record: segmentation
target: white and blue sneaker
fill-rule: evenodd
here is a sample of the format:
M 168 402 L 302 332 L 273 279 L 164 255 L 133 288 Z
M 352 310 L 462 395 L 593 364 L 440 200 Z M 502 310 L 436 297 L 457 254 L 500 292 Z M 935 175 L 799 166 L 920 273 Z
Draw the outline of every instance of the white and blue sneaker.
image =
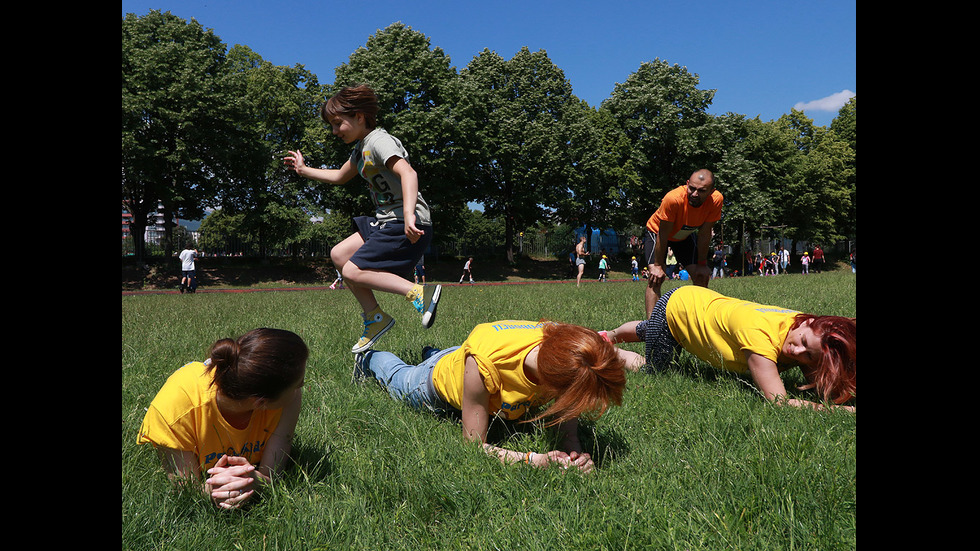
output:
M 438 304 L 441 294 L 441 285 L 425 286 L 422 294 L 413 300 L 413 305 L 422 315 L 422 326 L 427 329 L 434 323 Z

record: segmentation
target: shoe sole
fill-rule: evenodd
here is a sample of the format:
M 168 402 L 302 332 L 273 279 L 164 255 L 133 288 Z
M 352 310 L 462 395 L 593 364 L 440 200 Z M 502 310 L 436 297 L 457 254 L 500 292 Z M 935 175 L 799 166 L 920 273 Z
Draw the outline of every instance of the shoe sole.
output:
M 351 383 L 357 383 L 367 379 L 369 375 L 369 372 L 363 368 L 364 353 L 357 353 L 355 356 L 354 367 L 352 371 Z
M 422 322 L 423 328 L 429 329 L 435 321 L 436 311 L 441 294 L 441 285 L 437 285 L 434 291 L 428 308 L 422 317 Z
M 394 326 L 395 322 L 395 318 L 392 318 L 387 325 L 383 328 L 370 340 L 364 345 L 359 347 L 355 344 L 354 348 L 353 346 L 350 352 L 355 353 L 363 352 L 370 349 L 377 341 L 383 335 Z
M 360 365 L 361 359 L 358 357 L 362 354 L 355 352 L 354 365 L 351 376 L 351 382 L 354 383 L 362 378 L 362 370 Z

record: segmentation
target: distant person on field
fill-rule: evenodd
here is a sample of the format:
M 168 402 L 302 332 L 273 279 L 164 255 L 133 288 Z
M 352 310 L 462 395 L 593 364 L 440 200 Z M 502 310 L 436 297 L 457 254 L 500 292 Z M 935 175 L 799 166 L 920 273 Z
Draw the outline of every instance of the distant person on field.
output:
M 632 281 L 639 281 L 639 268 L 638 263 L 634 255 L 631 259 L 631 271 Z
M 268 483 L 273 475 L 286 465 L 293 435 L 300 412 L 308 349 L 300 337 L 290 331 L 263 328 L 251 331 L 238 339 L 222 339 L 213 343 L 207 361 L 188 363 L 171 375 L 149 405 L 138 434 L 137 444 L 150 443 L 156 448 L 168 477 L 176 483 L 199 484 L 204 473 L 210 475 L 203 482 L 203 491 L 221 508 L 239 507 Z
M 711 275 L 712 279 L 717 278 L 723 278 L 724 276 L 725 255 L 722 244 L 717 244 L 712 257 L 712 273 Z
M 777 260 L 776 253 L 772 252 L 766 259 L 765 270 L 767 275 L 778 275 L 777 264 Z
M 668 247 L 666 261 L 665 275 L 667 279 L 677 279 L 679 276 L 677 262 L 676 258 L 673 252 L 672 248 Z M 644 267 L 644 271 L 645 275 L 644 279 L 648 279 L 649 275 L 648 267 Z
M 425 270 L 424 262 L 421 261 L 416 264 L 415 269 L 415 283 L 425 285 L 426 281 Z
M 805 250 L 801 258 L 801 264 L 802 274 L 809 274 L 809 266 L 810 262 L 809 253 Z
M 645 309 L 649 316 L 660 295 L 662 283 L 666 278 L 666 252 L 669 247 L 673 249 L 681 267 L 685 267 L 690 274 L 694 284 L 707 287 L 710 277 L 707 261 L 713 224 L 720 220 L 723 201 L 723 195 L 714 188 L 714 176 L 708 169 L 701 169 L 694 172 L 685 184 L 667 193 L 662 200 L 660 207 L 648 219 L 644 236 L 644 253 L 650 272 L 645 298 Z
M 789 251 L 782 246 L 780 246 L 777 257 L 779 269 L 778 273 L 786 274 L 788 267 L 790 263 L 790 256 Z
M 321 117 L 346 144 L 355 144 L 352 154 L 339 170 L 307 167 L 300 151 L 289 151 L 284 163 L 301 176 L 325 183 L 344 184 L 359 173 L 367 182 L 371 197 L 377 208 L 374 216 L 355 217 L 356 232 L 332 248 L 330 256 L 335 266 L 339 266 L 347 285 L 362 309 L 363 334 L 351 349 L 355 353 L 368 350 L 396 321 L 380 308 L 373 291 L 397 294 L 409 300 L 422 315 L 422 327 L 429 328 L 434 321 L 442 285 L 428 286 L 413 283 L 410 279 L 413 270 L 432 240 L 433 233 L 429 207 L 419 192 L 418 177 L 408 159 L 408 153 L 399 140 L 377 125 L 378 99 L 373 91 L 366 86 L 344 87 L 321 107 Z
M 814 247 L 814 252 L 812 264 L 816 273 L 821 273 L 824 268 L 825 262 L 824 252 L 821 247 L 818 245 Z
M 586 249 L 586 243 L 587 237 L 583 234 L 580 238 L 580 240 L 575 249 L 576 258 L 577 274 L 576 278 L 578 287 L 580 286 L 582 275 L 583 275 L 586 262 L 584 257 L 590 254 Z
M 592 330 L 580 326 L 546 321 L 504 320 L 477 325 L 462 344 L 441 350 L 425 347 L 421 364 L 409 365 L 392 353 L 372 350 L 356 356 L 354 379 L 372 377 L 385 388 L 391 397 L 419 410 L 441 414 L 454 413 L 460 416 L 464 438 L 481 443 L 485 452 L 505 463 L 524 463 L 539 467 L 553 463 L 590 472 L 594 466 L 591 456 L 582 449 L 577 432 L 579 416 L 589 413 L 596 419 L 611 405 L 620 404 L 625 383 L 625 358 L 630 357 Z M 526 421 L 549 419 L 545 426 L 556 426 L 562 436 L 562 448 L 541 453 L 506 449 L 486 442 L 489 425 L 495 416 L 514 421 L 531 415 L 530 408 L 548 406 L 544 411 Z
M 764 305 L 722 295 L 714 290 L 691 285 L 670 290 L 660 298 L 648 320 L 628 322 L 605 334 L 611 342 L 646 342 L 644 370 L 651 373 L 663 371 L 679 349 L 683 349 L 716 368 L 750 376 L 766 399 L 778 404 L 823 409 L 821 404 L 788 397 L 780 373 L 798 365 L 807 381 L 799 390 L 815 389 L 821 400 L 854 412 L 857 406 L 840 406 L 856 396 L 856 318 L 813 315 L 775 306 Z M 628 361 L 629 368 L 635 371 L 644 358 Z
M 472 275 L 472 267 L 473 257 L 469 257 L 465 263 L 463 269 L 463 273 L 458 283 L 462 283 L 468 276 L 469 283 L 474 283 Z
M 598 281 L 602 282 L 606 281 L 608 265 L 607 255 L 602 255 L 599 264 L 599 274 Z
M 179 258 L 181 262 L 182 275 L 179 288 L 180 293 L 189 292 L 196 292 L 197 285 L 196 274 L 196 260 L 198 256 L 198 250 L 185 247 L 179 254 Z
M 343 283 L 343 279 L 342 275 L 339 270 L 335 269 L 336 277 L 332 284 L 328 287 L 332 290 L 338 289 L 344 289 Z

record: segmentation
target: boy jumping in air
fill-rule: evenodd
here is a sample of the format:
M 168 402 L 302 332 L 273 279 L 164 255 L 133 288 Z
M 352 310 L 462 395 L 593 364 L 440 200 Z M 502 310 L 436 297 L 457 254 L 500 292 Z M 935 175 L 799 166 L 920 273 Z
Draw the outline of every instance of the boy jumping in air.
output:
M 433 325 L 442 285 L 428 286 L 413 283 L 411 274 L 432 239 L 432 224 L 429 207 L 418 190 L 418 177 L 408 160 L 408 153 L 399 140 L 377 126 L 378 98 L 368 86 L 344 87 L 321 107 L 321 118 L 332 127 L 332 133 L 354 147 L 351 157 L 338 169 L 319 169 L 306 166 L 300 151 L 289 151 L 283 162 L 299 175 L 316 181 L 333 184 L 344 184 L 359 173 L 367 182 L 371 197 L 377 208 L 374 216 L 355 217 L 356 232 L 332 248 L 331 259 L 340 268 L 344 281 L 361 306 L 364 328 L 362 336 L 352 348 L 353 353 L 362 352 L 372 347 L 378 339 L 394 325 L 395 320 L 381 309 L 374 295 L 374 290 L 402 295 L 413 304 L 422 315 L 422 326 L 428 328 Z

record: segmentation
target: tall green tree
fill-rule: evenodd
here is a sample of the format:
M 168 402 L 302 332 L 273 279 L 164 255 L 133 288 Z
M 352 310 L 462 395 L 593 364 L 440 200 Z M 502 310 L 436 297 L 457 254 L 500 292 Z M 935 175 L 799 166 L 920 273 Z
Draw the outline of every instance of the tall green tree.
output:
M 856 96 L 852 96 L 848 101 L 838 112 L 837 117 L 831 122 L 830 129 L 836 133 L 840 139 L 844 140 L 856 153 Z
M 851 160 L 848 167 L 848 179 L 847 186 L 850 191 L 850 212 L 845 223 L 842 224 L 842 231 L 850 237 L 856 237 L 857 198 L 856 193 L 856 96 L 854 96 L 840 109 L 836 118 L 831 122 L 830 129 L 842 140 L 848 144 L 851 150 Z
M 235 45 L 228 54 L 227 68 L 237 94 L 234 100 L 238 138 L 235 147 L 226 149 L 228 179 L 216 197 L 222 208 L 230 214 L 243 214 L 240 231 L 253 235 L 261 255 L 266 256 L 270 248 L 281 248 L 301 239 L 304 215 L 308 221 L 312 208 L 303 199 L 303 184 L 290 177 L 282 165 L 282 157 L 285 151 L 300 140 L 311 122 L 309 114 L 314 107 L 320 88 L 316 77 L 302 66 L 275 66 L 244 45 Z
M 554 210 L 554 221 L 567 223 L 574 227 L 586 226 L 586 235 L 591 236 L 591 228 L 611 228 L 623 232 L 631 223 L 635 191 L 641 187 L 636 168 L 633 164 L 629 139 L 607 110 L 595 108 L 580 100 L 577 105 L 569 105 L 569 115 L 565 118 L 569 139 L 567 147 L 569 169 L 566 181 L 566 187 L 551 206 Z
M 640 189 L 633 190 L 634 202 L 634 223 L 644 222 L 657 207 L 666 192 L 683 183 L 696 169 L 713 167 L 704 165 L 712 157 L 702 153 L 697 146 L 704 127 L 711 120 L 707 110 L 713 99 L 715 91 L 698 89 L 699 77 L 682 66 L 657 58 L 652 62 L 645 62 L 623 82 L 616 85 L 610 97 L 602 103 L 602 107 L 608 110 L 631 141 L 633 160 L 641 183 Z
M 760 186 L 757 169 L 751 158 L 753 154 L 750 136 L 753 125 L 743 115 L 728 113 L 721 116 L 713 117 L 701 128 L 698 148 L 703 152 L 705 161 L 698 166 L 709 166 L 715 176 L 715 187 L 725 196 L 721 221 L 715 225 L 715 242 L 722 242 L 734 246 L 734 252 L 741 253 L 742 235 L 756 226 L 758 221 L 766 218 L 766 214 L 772 207 L 772 203 Z
M 831 243 L 847 239 L 849 230 L 854 227 L 851 219 L 852 207 L 851 164 L 853 160 L 853 149 L 836 134 L 818 126 L 808 152 L 803 158 L 798 171 L 791 180 L 792 199 L 787 201 L 784 207 L 784 218 L 790 226 L 787 237 L 821 243 Z
M 851 203 L 850 164 L 853 159 L 853 150 L 833 132 L 817 125 L 801 111 L 795 109 L 774 121 L 761 123 L 756 119 L 750 139 L 749 157 L 754 164 L 762 192 L 771 200 L 772 208 L 767 211 L 768 216 L 756 221 L 758 225 L 780 225 L 779 235 L 791 239 L 828 243 L 844 238 L 852 211 Z
M 742 153 L 750 164 L 754 183 L 752 193 L 745 196 L 745 200 L 733 202 L 733 207 L 744 211 L 745 228 L 751 240 L 768 236 L 771 232 L 764 232 L 762 227 L 783 225 L 783 220 L 779 205 L 785 198 L 782 191 L 791 175 L 796 173 L 802 160 L 802 153 L 795 145 L 793 132 L 786 126 L 773 121 L 764 122 L 756 117 L 746 121 L 747 133 Z
M 531 226 L 549 214 L 548 205 L 554 205 L 565 193 L 571 168 L 568 153 L 569 133 L 567 125 L 569 114 L 582 115 L 568 81 L 543 50 L 531 53 L 525 46 L 510 61 L 485 49 L 461 71 L 454 112 L 456 121 L 466 121 L 458 138 L 462 141 L 461 156 L 472 186 L 471 199 L 482 203 L 488 216 L 503 218 L 505 225 L 505 247 L 508 260 L 513 262 L 516 232 Z
M 137 258 L 142 258 L 145 251 L 143 237 L 148 215 L 161 206 L 165 225 L 164 251 L 167 256 L 173 253 L 172 222 L 175 216 L 187 219 L 200 218 L 207 203 L 216 191 L 216 181 L 221 178 L 224 166 L 220 159 L 222 148 L 229 146 L 228 137 L 234 134 L 234 120 L 230 106 L 230 92 L 224 69 L 226 47 L 211 30 L 205 30 L 196 20 L 186 21 L 167 12 L 153 10 L 143 17 L 128 13 L 122 20 L 122 204 L 132 215 L 131 227 Z

